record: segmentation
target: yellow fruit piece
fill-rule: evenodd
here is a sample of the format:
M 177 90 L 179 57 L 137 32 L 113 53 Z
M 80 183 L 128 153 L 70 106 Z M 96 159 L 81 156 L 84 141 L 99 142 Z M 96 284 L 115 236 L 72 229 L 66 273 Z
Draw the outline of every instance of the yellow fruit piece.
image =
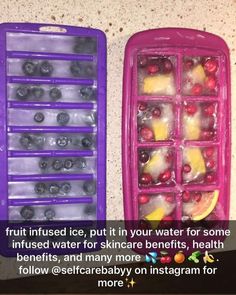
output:
M 159 151 L 154 151 L 151 155 L 150 159 L 144 167 L 143 170 L 144 173 L 148 173 L 152 176 L 155 181 L 163 171 L 169 167 L 165 161 L 165 151 L 161 150 L 157 150 Z
M 144 78 L 143 91 L 144 93 L 149 94 L 156 94 L 173 95 L 174 93 L 173 79 L 173 75 L 171 74 L 164 74 L 166 75 L 161 75 L 149 76 Z
M 191 117 L 189 116 L 186 117 L 184 121 L 185 137 L 188 140 L 195 140 L 199 139 L 201 130 L 200 127 L 200 118 L 198 114 L 195 115 Z
M 194 175 L 203 174 L 207 173 L 206 172 L 205 162 L 201 152 L 200 148 L 196 147 L 197 148 L 186 148 L 185 151 L 186 162 L 191 166 L 191 173 Z
M 169 134 L 168 125 L 167 123 L 161 120 L 154 119 L 151 124 L 153 131 L 155 140 L 165 140 L 167 139 Z
M 156 229 L 158 226 L 160 221 L 164 218 L 165 214 L 165 213 L 164 209 L 160 207 L 153 211 L 149 214 L 145 216 L 145 219 L 150 222 L 150 224 L 152 228 L 152 229 Z
M 204 69 L 202 65 L 200 64 L 198 64 L 198 65 L 194 67 L 192 71 L 192 75 L 193 83 L 198 83 L 203 84 L 206 77 Z
M 219 195 L 219 191 L 217 190 L 216 189 L 213 193 L 211 192 L 202 193 L 202 197 L 200 201 L 195 205 L 193 210 L 191 214 L 191 217 L 193 221 L 199 221 L 207 217 L 214 209 L 215 208 L 218 201 Z

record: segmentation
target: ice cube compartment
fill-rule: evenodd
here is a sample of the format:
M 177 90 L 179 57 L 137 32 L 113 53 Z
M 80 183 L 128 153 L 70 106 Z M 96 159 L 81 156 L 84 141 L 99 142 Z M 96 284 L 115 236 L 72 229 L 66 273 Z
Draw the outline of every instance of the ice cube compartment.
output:
M 229 54 L 227 46 L 223 40 L 214 35 L 198 31 L 186 29 L 159 29 L 138 33 L 129 40 L 126 47 L 124 70 L 123 105 L 123 142 L 127 143 L 123 147 L 123 183 L 125 218 L 129 220 L 140 220 L 141 227 L 152 227 L 154 220 L 162 220 L 169 219 L 169 225 L 173 220 L 186 221 L 229 219 L 230 142 L 230 93 Z M 169 213 L 166 199 L 173 203 L 173 212 Z M 155 226 L 161 226 L 161 222 Z

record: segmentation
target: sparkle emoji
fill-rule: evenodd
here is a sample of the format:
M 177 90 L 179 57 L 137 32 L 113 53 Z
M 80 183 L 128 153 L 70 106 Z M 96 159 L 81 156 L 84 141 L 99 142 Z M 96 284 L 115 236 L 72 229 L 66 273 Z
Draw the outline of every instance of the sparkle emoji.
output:
M 127 286 L 127 288 L 131 288 L 129 287 L 133 288 L 136 283 L 132 277 L 130 281 L 129 282 L 129 278 L 126 278 Z

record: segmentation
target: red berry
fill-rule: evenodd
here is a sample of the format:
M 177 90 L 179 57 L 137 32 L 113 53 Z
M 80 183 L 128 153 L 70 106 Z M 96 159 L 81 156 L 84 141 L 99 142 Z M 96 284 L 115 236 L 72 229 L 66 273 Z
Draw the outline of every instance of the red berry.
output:
M 167 163 L 171 163 L 173 159 L 173 153 L 171 152 L 167 152 L 166 157 L 165 155 L 165 159 Z
M 170 256 L 166 256 L 165 263 L 167 264 L 171 263 L 172 260 Z
M 167 256 L 164 256 L 160 258 L 160 262 L 163 264 L 167 263 L 166 262 L 166 260 Z
M 170 170 L 166 170 L 166 171 L 160 174 L 159 177 L 159 181 L 163 182 L 167 182 L 171 177 L 171 171 Z
M 159 118 L 161 114 L 161 112 L 160 108 L 157 107 L 156 106 L 152 112 L 152 116 L 155 118 Z
M 197 105 L 192 103 L 191 104 L 187 104 L 185 107 L 185 109 L 188 115 L 194 115 L 197 111 Z
M 195 84 L 194 84 L 191 90 L 191 94 L 194 95 L 201 95 L 202 94 L 203 88 L 201 84 L 197 83 Z
M 144 204 L 148 203 L 150 199 L 149 195 L 141 194 L 143 195 L 139 195 L 138 198 L 139 205 L 140 204 Z
M 149 159 L 150 157 L 148 153 L 144 151 L 141 151 L 139 154 L 139 161 L 142 163 L 146 163 Z
M 143 173 L 140 178 L 140 184 L 144 185 L 148 185 L 152 183 L 152 178 L 150 174 L 148 173 Z
M 182 194 L 182 201 L 185 202 L 189 202 L 191 198 L 190 193 L 189 191 L 184 191 Z
M 212 140 L 214 137 L 214 132 L 212 131 L 207 130 L 203 130 L 201 133 L 201 139 L 204 140 Z
M 215 166 L 215 161 L 212 159 L 208 160 L 206 163 L 206 167 L 209 169 L 213 169 Z
M 211 75 L 212 76 L 208 76 L 205 81 L 205 87 L 211 90 L 214 89 L 215 89 L 217 83 L 216 78 L 215 76 Z
M 165 201 L 169 203 L 174 203 L 174 196 L 172 195 L 166 195 L 165 197 Z
M 218 68 L 218 63 L 216 59 L 212 58 L 208 59 L 204 62 L 203 68 L 204 67 L 205 72 L 211 74 L 216 72 Z
M 163 73 L 164 73 L 166 74 L 171 72 L 173 68 L 173 66 L 170 60 L 166 58 L 163 58 L 162 61 L 162 69 Z
M 203 150 L 203 154 L 204 158 L 211 158 L 213 156 L 214 152 L 214 148 L 212 147 L 208 147 Z
M 145 56 L 138 56 L 138 65 L 141 67 L 145 67 L 147 65 L 148 61 L 147 57 Z
M 210 116 L 214 115 L 215 111 L 215 105 L 213 104 L 212 104 L 205 106 L 203 109 L 203 111 L 204 115 L 209 116 Z
M 210 172 L 205 175 L 205 180 L 207 183 L 211 183 L 215 181 L 215 173 Z
M 195 193 L 193 196 L 193 200 L 196 202 L 200 202 L 201 198 L 202 198 L 202 194 L 199 192 Z
M 189 173 L 191 170 L 191 166 L 187 164 L 186 163 L 183 167 L 183 172 L 185 173 Z
M 145 111 L 146 110 L 148 105 L 146 105 L 148 104 L 144 102 L 140 102 L 138 106 L 138 109 L 141 111 Z
M 184 63 L 184 70 L 186 71 L 190 70 L 193 66 L 194 64 L 193 60 L 185 60 Z
M 148 64 L 147 70 L 148 74 L 154 74 L 158 72 L 159 72 L 159 68 L 158 65 L 154 64 L 150 64 L 149 66 Z
M 149 141 L 153 140 L 154 134 L 153 136 L 153 131 L 151 129 L 147 127 L 143 127 L 142 129 L 141 127 L 140 134 L 143 140 L 144 139 L 145 141 Z

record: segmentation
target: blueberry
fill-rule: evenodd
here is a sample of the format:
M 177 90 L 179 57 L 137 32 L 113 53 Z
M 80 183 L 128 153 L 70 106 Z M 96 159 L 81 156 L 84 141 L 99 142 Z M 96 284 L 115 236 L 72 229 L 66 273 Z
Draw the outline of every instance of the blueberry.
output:
M 22 146 L 23 147 L 27 149 L 30 149 L 33 143 L 33 141 L 32 136 L 28 135 L 29 134 L 25 134 L 23 135 L 22 135 L 20 139 L 20 143 Z
M 57 100 L 61 98 L 62 97 L 62 93 L 60 89 L 55 87 L 53 88 L 51 88 L 49 92 L 50 99 L 51 97 L 53 100 Z
M 70 118 L 69 114 L 65 112 L 62 112 L 57 115 L 57 120 L 58 124 L 64 126 L 62 125 L 67 125 L 70 119 Z
M 63 162 L 60 160 L 54 160 L 52 164 L 53 169 L 57 171 L 61 170 L 63 166 Z
M 37 123 L 41 123 L 44 121 L 44 117 L 45 118 L 43 113 L 39 112 L 37 112 L 34 117 L 34 121 Z
M 48 166 L 48 161 L 43 159 L 42 158 L 39 162 L 39 167 L 43 170 L 45 170 Z
M 71 190 L 71 184 L 69 183 L 63 183 L 61 187 L 61 191 L 64 193 L 68 194 Z
M 59 193 L 60 189 L 59 185 L 55 184 L 55 183 L 51 184 L 50 183 L 49 189 L 49 193 L 55 195 Z
M 23 86 L 18 87 L 16 90 L 16 95 L 17 99 L 21 100 L 25 100 L 29 98 L 30 94 L 30 91 L 28 87 L 23 85 Z
M 49 208 L 45 210 L 44 215 L 47 220 L 52 220 L 56 215 L 55 211 L 53 209 Z
M 86 100 L 90 100 L 94 99 L 94 89 L 91 87 L 84 87 L 80 88 L 80 91 L 79 91 L 82 98 L 82 99 Z
M 85 148 L 91 148 L 92 144 L 93 144 L 92 139 L 88 137 L 84 137 L 81 142 L 82 146 Z
M 34 208 L 30 206 L 25 206 L 21 209 L 20 214 L 25 220 L 29 220 L 33 218 L 34 216 Z
M 80 169 L 85 169 L 87 166 L 86 160 L 84 158 L 80 158 L 76 160 L 76 166 Z
M 36 86 L 34 87 L 32 87 L 31 92 L 34 99 L 39 99 L 43 97 L 44 93 L 45 92 L 43 88 Z
M 43 183 L 37 183 L 35 186 L 34 190 L 36 194 L 41 195 L 45 193 L 47 189 L 46 185 Z
M 96 40 L 95 38 L 87 37 L 80 37 L 76 39 L 76 43 L 74 47 L 74 52 L 77 53 L 89 53 L 87 54 L 95 53 L 96 51 Z
M 97 214 L 96 213 L 96 205 L 94 204 L 89 204 L 91 205 L 87 205 L 84 209 L 84 214 L 89 216 Z
M 84 192 L 89 195 L 94 195 L 96 192 L 96 185 L 94 181 L 86 181 L 85 183 L 84 181 L 83 188 Z
M 37 64 L 36 64 L 31 61 L 27 61 L 23 63 L 22 68 L 23 71 L 25 75 L 29 76 L 33 76 L 36 75 L 37 71 Z
M 40 74 L 43 76 L 51 76 L 51 75 L 53 71 L 53 66 L 47 61 L 43 61 L 40 65 L 39 71 L 40 69 Z
M 74 163 L 72 159 L 66 159 L 64 162 L 64 168 L 68 170 L 72 168 L 74 164 Z
M 35 135 L 33 138 L 33 145 L 34 143 L 35 147 L 40 148 L 42 148 L 44 144 L 45 140 L 45 137 L 40 135 Z
M 70 69 L 73 76 L 78 77 L 80 77 L 84 75 L 84 67 L 81 62 L 77 61 L 72 61 Z
M 57 146 L 63 148 L 67 146 L 70 140 L 69 139 L 67 136 L 61 136 L 57 138 L 56 141 Z

